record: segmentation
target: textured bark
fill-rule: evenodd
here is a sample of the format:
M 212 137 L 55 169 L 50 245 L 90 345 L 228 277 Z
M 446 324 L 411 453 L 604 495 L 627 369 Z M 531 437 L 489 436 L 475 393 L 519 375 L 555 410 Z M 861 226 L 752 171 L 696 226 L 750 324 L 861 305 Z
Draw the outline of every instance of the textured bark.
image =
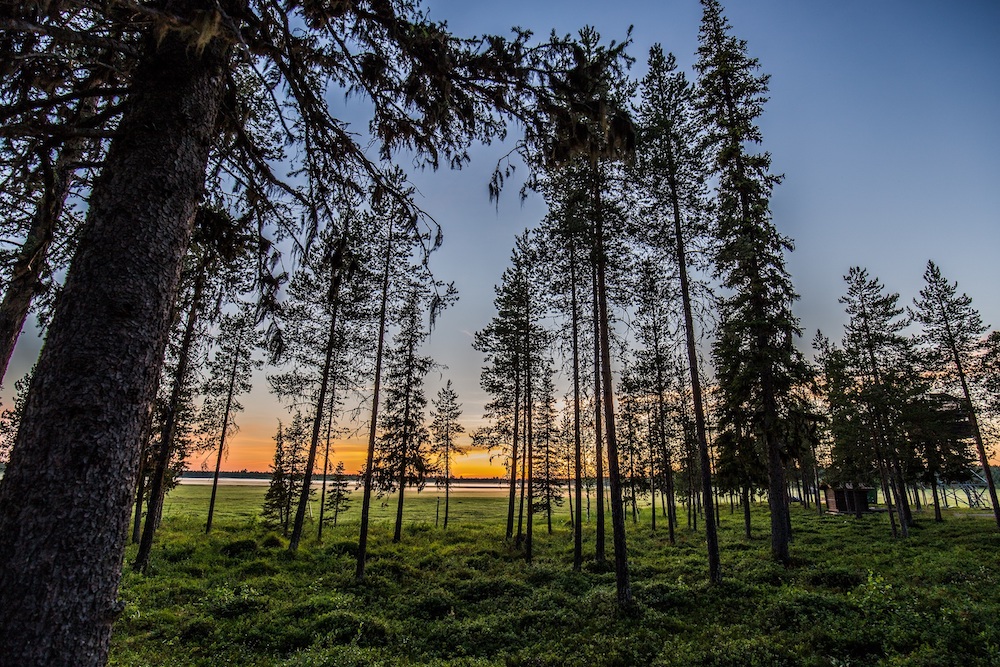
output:
M 223 91 L 225 51 L 213 42 L 200 55 L 170 34 L 145 56 L 118 132 L 91 197 L 87 227 L 69 272 L 29 392 L 22 424 L 6 475 L 0 484 L 0 624 L 5 639 L 0 643 L 0 666 L 103 665 L 107 658 L 111 626 L 122 608 L 117 593 L 142 434 L 149 421 L 183 257 L 190 241 L 195 211 L 202 192 L 209 149 Z

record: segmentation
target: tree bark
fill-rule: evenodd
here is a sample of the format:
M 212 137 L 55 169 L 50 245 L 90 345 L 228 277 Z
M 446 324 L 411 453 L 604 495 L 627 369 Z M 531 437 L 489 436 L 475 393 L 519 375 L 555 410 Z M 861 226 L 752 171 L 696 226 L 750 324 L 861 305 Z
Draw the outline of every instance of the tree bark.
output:
M 182 258 L 187 250 L 224 87 L 225 49 L 214 40 L 200 53 L 170 33 L 157 48 L 150 42 L 117 134 L 91 197 L 87 226 L 66 279 L 30 389 L 19 434 L 0 491 L 0 622 L 5 638 L 0 644 L 0 664 L 26 667 L 46 665 L 102 665 L 106 662 L 112 623 L 123 607 L 117 594 L 142 435 L 149 422 L 179 280 Z

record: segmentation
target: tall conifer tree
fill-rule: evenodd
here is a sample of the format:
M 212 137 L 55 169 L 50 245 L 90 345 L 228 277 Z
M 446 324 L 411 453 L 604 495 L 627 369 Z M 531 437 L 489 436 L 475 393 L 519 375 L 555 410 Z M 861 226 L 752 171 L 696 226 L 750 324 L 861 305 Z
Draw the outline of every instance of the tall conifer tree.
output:
M 702 0 L 703 14 L 696 67 L 698 74 L 698 106 L 705 121 L 705 142 L 717 180 L 716 233 L 718 237 L 717 272 L 730 295 L 723 300 L 719 333 L 714 349 L 715 365 L 723 394 L 722 427 L 751 423 L 768 468 L 772 558 L 783 563 L 789 562 L 790 527 L 786 495 L 782 423 L 783 403 L 802 368 L 802 361 L 793 344 L 799 325 L 790 308 L 796 297 L 783 255 L 793 248 L 790 240 L 778 232 L 771 218 L 769 200 L 773 188 L 781 179 L 770 171 L 770 154 L 749 152 L 748 147 L 763 140 L 757 121 L 763 110 L 770 77 L 758 73 L 760 63 L 747 55 L 747 43 L 734 37 L 718 0 Z

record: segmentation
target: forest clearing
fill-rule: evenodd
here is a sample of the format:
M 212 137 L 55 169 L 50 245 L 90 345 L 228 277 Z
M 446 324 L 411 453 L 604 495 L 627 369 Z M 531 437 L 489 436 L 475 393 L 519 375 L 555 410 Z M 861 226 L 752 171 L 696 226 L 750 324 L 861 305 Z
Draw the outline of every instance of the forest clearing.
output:
M 795 0 L 628 2 L 409 0 L 52 0 L 4 4 L 0 24 L 0 667 L 360 665 L 1000 665 L 997 460 L 1000 420 L 1000 298 L 994 287 L 1000 203 L 1000 105 L 998 3 L 802 3 Z M 255 484 L 219 483 L 224 469 Z
M 112 665 L 372 666 L 377 665 L 588 665 L 701 665 L 770 667 L 780 665 L 994 665 L 1000 663 L 1000 573 L 996 557 L 1000 544 L 990 513 L 965 509 L 948 511 L 942 524 L 918 513 L 909 541 L 892 540 L 882 512 L 856 518 L 792 509 L 794 560 L 787 569 L 771 561 L 764 506 L 753 509 L 754 539 L 744 540 L 741 512 L 721 504 L 719 535 L 725 573 L 721 586 L 708 584 L 703 532 L 678 529 L 676 545 L 669 545 L 666 530 L 649 531 L 647 509 L 630 529 L 630 559 L 637 607 L 630 615 L 616 612 L 614 571 L 589 557 L 581 573 L 572 571 L 572 535 L 563 511 L 551 534 L 537 535 L 532 565 L 503 535 L 504 502 L 500 497 L 455 495 L 456 512 L 448 530 L 434 529 L 435 497 L 431 491 L 416 495 L 407 509 L 402 541 L 392 544 L 391 514 L 374 515 L 366 583 L 359 586 L 353 578 L 358 525 L 355 513 L 327 532 L 322 545 L 307 539 L 294 555 L 286 550 L 287 540 L 258 522 L 264 486 L 222 486 L 215 531 L 206 538 L 203 530 L 208 488 L 182 485 L 171 494 L 148 575 L 126 572 L 121 589 L 126 608 L 115 628 L 110 659 Z M 593 521 L 584 528 L 585 539 L 593 543 Z

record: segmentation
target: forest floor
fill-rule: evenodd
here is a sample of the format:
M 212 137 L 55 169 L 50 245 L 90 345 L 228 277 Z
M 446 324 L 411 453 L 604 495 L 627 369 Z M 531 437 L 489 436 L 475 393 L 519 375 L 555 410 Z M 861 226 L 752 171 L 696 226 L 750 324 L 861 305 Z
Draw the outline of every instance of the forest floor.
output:
M 885 514 L 858 519 L 793 509 L 793 563 L 788 569 L 770 562 L 766 505 L 753 511 L 754 539 L 744 539 L 742 513 L 722 506 L 720 537 L 724 582 L 708 585 L 703 533 L 681 528 L 671 546 L 662 518 L 652 532 L 647 509 L 628 528 L 629 560 L 636 608 L 626 615 L 616 610 L 613 567 L 594 562 L 594 520 L 584 527 L 586 563 L 582 572 L 573 572 L 568 506 L 561 509 L 550 536 L 543 518 L 536 515 L 533 564 L 525 563 L 522 551 L 504 539 L 505 499 L 497 495 L 453 496 L 448 531 L 435 527 L 436 498 L 426 492 L 409 499 L 402 542 L 391 543 L 393 505 L 375 501 L 366 580 L 353 582 L 358 528 L 356 506 L 337 527 L 326 527 L 322 544 L 312 537 L 292 556 L 282 535 L 261 525 L 259 513 L 265 486 L 222 486 L 212 535 L 203 535 L 209 486 L 182 486 L 171 493 L 147 575 L 134 574 L 127 566 L 136 547 L 129 547 L 120 595 L 127 605 L 114 630 L 111 665 L 345 666 L 410 665 L 638 666 L 935 665 L 947 666 L 1000 665 L 1000 536 L 988 515 L 962 510 L 946 512 L 944 523 L 934 523 L 930 511 L 920 514 L 908 540 L 892 540 Z M 613 558 L 608 517 L 608 559 Z

